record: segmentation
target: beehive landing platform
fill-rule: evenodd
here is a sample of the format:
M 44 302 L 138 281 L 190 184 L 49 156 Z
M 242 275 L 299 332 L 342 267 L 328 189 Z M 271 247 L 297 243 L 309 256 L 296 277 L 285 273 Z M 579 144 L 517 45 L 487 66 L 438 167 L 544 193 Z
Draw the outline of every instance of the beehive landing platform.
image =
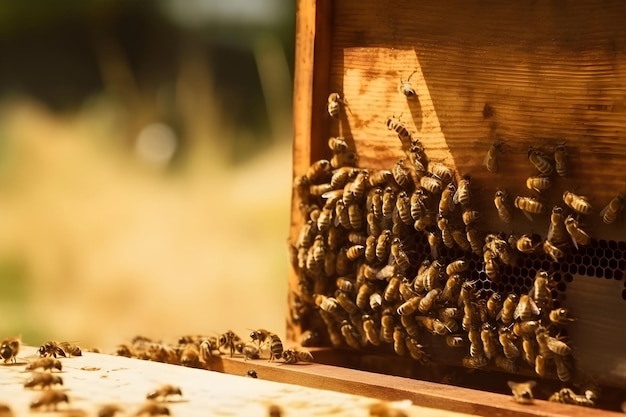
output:
M 286 365 L 265 360 L 245 361 L 241 358 L 220 357 L 214 365 L 215 371 L 211 371 L 88 352 L 81 357 L 62 358 L 63 371 L 58 373 L 64 380 L 63 390 L 71 400 L 69 404 L 60 404 L 57 412 L 29 411 L 29 403 L 39 395 L 39 390 L 24 389 L 23 384 L 31 374 L 24 370 L 27 361 L 36 356 L 36 348 L 24 347 L 18 356 L 18 364 L 0 366 L 0 402 L 9 406 L 15 416 L 25 416 L 34 414 L 72 416 L 94 416 L 102 404 L 116 403 L 124 409 L 122 416 L 134 415 L 145 400 L 146 394 L 162 384 L 172 384 L 180 387 L 183 394 L 180 398 L 175 396 L 165 404 L 173 416 L 266 416 L 268 404 L 276 404 L 282 408 L 284 416 L 369 416 L 369 405 L 381 401 L 411 400 L 414 405 L 405 410 L 409 416 L 443 417 L 484 416 L 583 416 L 619 415 L 615 413 L 540 401 L 528 406 L 513 403 L 511 396 L 478 391 L 397 377 L 375 374 L 320 364 Z M 252 368 L 258 373 L 258 380 L 244 376 Z

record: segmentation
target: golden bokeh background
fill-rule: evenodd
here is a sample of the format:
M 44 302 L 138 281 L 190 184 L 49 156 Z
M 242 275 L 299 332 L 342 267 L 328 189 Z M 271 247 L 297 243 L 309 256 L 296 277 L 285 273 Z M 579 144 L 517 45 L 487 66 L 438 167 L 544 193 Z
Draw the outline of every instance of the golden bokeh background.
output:
M 217 334 L 230 328 L 244 335 L 247 329 L 263 327 L 284 335 L 287 298 L 287 238 L 291 189 L 291 92 L 293 65 L 293 4 L 280 0 L 242 0 L 226 2 L 207 0 L 186 3 L 175 0 L 153 2 L 89 0 L 78 6 L 64 0 L 46 10 L 30 0 L 0 7 L 0 52 L 3 56 L 0 77 L 0 336 L 21 334 L 26 344 L 37 345 L 48 339 L 77 341 L 84 347 L 98 347 L 106 351 L 138 334 L 167 341 L 183 334 Z

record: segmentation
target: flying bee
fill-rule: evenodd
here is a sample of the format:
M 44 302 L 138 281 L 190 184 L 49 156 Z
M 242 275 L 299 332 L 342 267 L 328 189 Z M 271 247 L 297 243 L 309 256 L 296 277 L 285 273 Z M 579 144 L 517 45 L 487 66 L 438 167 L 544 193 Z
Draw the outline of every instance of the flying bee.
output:
M 408 336 L 405 339 L 405 344 L 409 353 L 412 358 L 422 363 L 427 363 L 429 359 L 425 351 L 424 353 L 423 347 L 415 338 Z
M 456 192 L 456 186 L 451 181 L 442 191 L 439 203 L 439 216 L 446 216 L 455 209 L 455 205 L 453 201 L 453 197 Z
M 451 182 L 453 177 L 453 172 L 449 167 L 442 163 L 435 163 L 428 164 L 428 170 L 432 175 L 438 179 L 443 183 L 446 184 Z
M 539 193 L 546 190 L 550 188 L 552 184 L 550 178 L 547 176 L 543 176 L 531 176 L 526 179 L 526 186 L 529 190 L 533 190 Z
M 465 175 L 459 182 L 457 189 L 453 197 L 453 201 L 455 204 L 459 204 L 464 208 L 469 207 L 470 203 L 470 176 Z
M 519 196 L 515 198 L 514 204 L 516 208 L 520 209 L 529 220 L 533 222 L 532 214 L 539 214 L 544 212 L 545 208 L 543 204 L 533 197 L 523 197 Z
M 505 223 L 509 224 L 512 220 L 512 214 L 509 206 L 508 199 L 508 195 L 506 190 L 497 190 L 494 197 L 494 204 L 497 210 L 499 218 Z
M 531 404 L 533 401 L 533 395 L 532 390 L 536 385 L 536 381 L 531 380 L 524 382 L 519 383 L 512 381 L 508 381 L 507 383 L 512 392 L 514 401 L 521 404 Z
M 69 403 L 69 399 L 66 393 L 61 391 L 57 390 L 50 389 L 43 392 L 41 394 L 38 398 L 32 401 L 29 406 L 31 410 L 41 409 L 41 407 L 45 407 L 49 410 L 57 411 L 58 404 L 62 402 Z
M 400 356 L 404 356 L 406 353 L 406 346 L 405 342 L 406 334 L 402 327 L 403 326 L 395 326 L 393 333 L 393 345 L 395 353 Z
M 360 349 L 360 344 L 359 340 L 360 336 L 358 330 L 347 320 L 343 320 L 340 324 L 340 330 L 347 345 L 354 349 Z
M 435 177 L 426 176 L 422 176 L 420 179 L 420 186 L 432 194 L 441 194 L 443 189 L 443 184 L 441 180 Z
M 380 332 L 377 325 L 374 320 L 372 316 L 367 314 L 362 316 L 362 326 L 368 342 L 375 346 L 380 345 Z
M 579 226 L 579 222 L 573 217 L 570 214 L 565 220 L 564 224 L 567 231 L 570 236 L 575 247 L 578 249 L 578 245 L 582 245 L 585 246 L 589 244 L 591 240 L 588 234 L 583 230 Z
M 230 356 L 232 357 L 235 351 L 235 347 L 237 343 L 241 342 L 243 340 L 239 336 L 232 331 L 229 330 L 219 336 L 219 340 L 218 349 L 221 354 L 221 348 L 224 347 L 228 348 L 230 352 Z
M 147 415 L 151 416 L 164 415 L 171 415 L 169 408 L 166 406 L 153 401 L 149 401 L 144 404 L 136 411 L 134 415 L 137 416 Z
M 430 290 L 426 295 L 422 297 L 419 303 L 418 308 L 421 313 L 425 314 L 429 312 L 437 301 L 441 292 L 441 290 L 437 288 L 433 288 L 435 289 Z
M 298 362 L 313 362 L 313 356 L 310 351 L 302 349 L 294 348 L 289 348 L 284 350 L 282 354 L 283 359 L 285 364 L 294 364 Z
M 411 77 L 418 71 L 414 70 L 409 76 L 406 81 L 403 81 L 401 77 L 400 79 L 400 83 L 397 90 L 407 98 L 410 99 L 414 98 L 418 95 L 410 82 Z
M 497 173 L 499 169 L 498 159 L 498 155 L 501 151 L 501 150 L 503 144 L 500 140 L 493 142 L 488 151 L 484 159 L 483 163 L 489 172 Z
M 340 113 L 341 105 L 344 104 L 344 100 L 339 93 L 334 92 L 329 94 L 327 102 L 327 110 L 329 115 L 333 118 L 338 118 Z
M 570 316 L 568 310 L 564 308 L 556 308 L 558 309 L 551 310 L 549 314 L 549 320 L 554 324 L 560 326 L 564 326 L 576 320 Z
M 499 320 L 506 326 L 512 324 L 515 319 L 515 312 L 516 308 L 519 303 L 519 297 L 514 293 L 509 293 L 505 299 L 503 303 L 503 307 L 499 314 L 500 314 Z
M 612 224 L 617 219 L 624 207 L 626 199 L 622 193 L 620 193 L 614 198 L 601 210 L 600 215 L 602 219 L 605 224 Z
M 387 118 L 386 123 L 387 128 L 396 132 L 402 143 L 411 143 L 412 138 L 411 135 L 399 117 L 392 116 Z
M 580 214 L 590 214 L 594 210 L 588 200 L 586 196 L 580 196 L 569 191 L 565 191 L 563 195 L 563 200 L 571 209 Z
M 536 150 L 531 146 L 528 151 L 528 158 L 531 163 L 539 172 L 541 174 L 545 176 L 550 176 L 554 169 L 552 164 L 549 158 L 542 152 Z
M 45 388 L 49 388 L 53 385 L 63 385 L 63 381 L 61 377 L 48 372 L 39 372 L 31 374 L 33 375 L 28 380 L 24 384 L 24 388 L 33 388 L 38 387 Z
M 520 352 L 518 348 L 513 341 L 513 337 L 509 328 L 507 327 L 500 327 L 498 334 L 498 339 L 503 349 L 504 355 L 509 359 L 514 359 L 520 357 Z
M 565 145 L 565 143 L 561 143 L 556 145 L 554 151 L 555 169 L 558 175 L 562 177 L 566 176 L 568 172 L 567 163 L 567 151 Z
M 558 263 L 559 261 L 565 257 L 565 253 L 551 242 L 547 240 L 543 242 L 543 248 L 544 252 L 550 256 L 553 260 L 553 261 Z
M 56 369 L 61 372 L 62 368 L 62 363 L 58 359 L 51 357 L 45 357 L 43 358 L 35 359 L 29 363 L 26 367 L 26 371 L 32 371 L 40 368 L 44 370 L 49 370 Z
M 17 361 L 16 357 L 19 352 L 21 344 L 21 337 L 10 337 L 5 339 L 0 342 L 0 356 L 4 361 L 5 364 L 10 363 L 8 362 L 16 363 Z

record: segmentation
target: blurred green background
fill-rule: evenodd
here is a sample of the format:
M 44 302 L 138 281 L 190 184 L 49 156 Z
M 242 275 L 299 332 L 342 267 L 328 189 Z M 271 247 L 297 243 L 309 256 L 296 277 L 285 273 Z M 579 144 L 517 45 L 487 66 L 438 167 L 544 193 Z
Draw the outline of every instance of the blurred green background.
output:
M 246 329 L 263 327 L 284 335 L 287 286 L 286 238 L 288 233 L 291 186 L 291 109 L 295 14 L 293 2 L 285 0 L 57 0 L 53 2 L 24 1 L 0 3 L 0 298 L 0 337 L 22 334 L 24 342 L 37 346 L 47 339 L 67 340 L 107 350 L 137 334 L 165 340 L 184 334 L 217 334 L 229 328 L 245 335 Z

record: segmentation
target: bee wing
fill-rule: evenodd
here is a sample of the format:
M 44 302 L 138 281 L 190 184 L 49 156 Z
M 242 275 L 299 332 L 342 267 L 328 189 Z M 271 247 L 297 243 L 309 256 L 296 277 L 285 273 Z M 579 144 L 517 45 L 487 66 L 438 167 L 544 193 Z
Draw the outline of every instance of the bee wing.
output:
M 452 196 L 452 201 L 455 205 L 460 203 L 459 202 L 460 194 L 462 187 L 459 186 L 454 193 L 453 198 Z
M 605 206 L 600 212 L 599 215 L 603 218 L 608 211 L 610 207 L 611 203 L 611 202 Z
M 533 219 L 532 215 L 528 212 L 524 210 L 521 210 L 526 217 L 527 217 L 532 223 Z

